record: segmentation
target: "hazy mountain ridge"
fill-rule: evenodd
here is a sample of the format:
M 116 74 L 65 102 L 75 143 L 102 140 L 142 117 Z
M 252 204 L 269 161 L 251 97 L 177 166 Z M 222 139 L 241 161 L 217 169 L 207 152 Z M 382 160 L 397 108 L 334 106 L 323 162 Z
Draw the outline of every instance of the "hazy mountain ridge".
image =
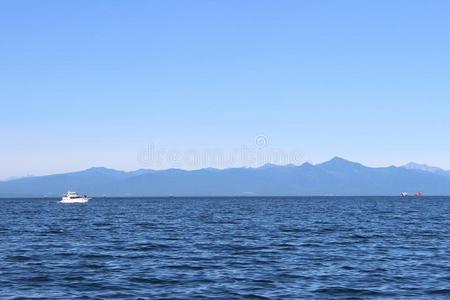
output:
M 429 166 L 425 164 L 419 164 L 412 162 L 403 166 L 403 168 L 409 169 L 412 170 L 417 170 L 434 173 L 444 175 L 450 176 L 450 171 L 447 171 L 440 168 L 436 167 Z
M 420 191 L 428 195 L 450 195 L 450 173 L 441 169 L 412 163 L 402 167 L 392 167 L 372 168 L 337 157 L 327 162 L 315 165 L 308 163 L 298 166 L 291 165 L 279 166 L 268 164 L 259 168 L 236 168 L 220 170 L 211 168 L 189 171 L 177 169 L 171 169 L 158 171 L 145 169 L 129 172 L 97 167 L 77 172 L 44 176 L 29 177 L 0 182 L 0 197 L 59 196 L 70 190 L 95 196 L 214 196 L 252 195 L 283 196 L 308 195 L 397 195 L 402 191 L 412 192 Z

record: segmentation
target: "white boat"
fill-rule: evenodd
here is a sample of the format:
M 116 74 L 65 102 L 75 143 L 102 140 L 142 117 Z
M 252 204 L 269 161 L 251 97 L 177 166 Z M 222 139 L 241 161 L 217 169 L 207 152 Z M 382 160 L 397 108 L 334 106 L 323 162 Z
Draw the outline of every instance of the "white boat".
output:
M 83 196 L 79 195 L 75 192 L 68 192 L 67 194 L 63 196 L 61 201 L 59 202 L 62 203 L 87 203 L 91 198 L 85 195 Z

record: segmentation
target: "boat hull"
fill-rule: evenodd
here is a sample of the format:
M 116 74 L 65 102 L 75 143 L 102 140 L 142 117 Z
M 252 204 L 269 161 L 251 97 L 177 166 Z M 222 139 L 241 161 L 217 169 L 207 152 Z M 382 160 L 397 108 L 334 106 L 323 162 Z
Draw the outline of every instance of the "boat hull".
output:
M 87 203 L 91 198 L 86 197 L 78 198 L 74 198 L 76 199 L 72 198 L 72 199 L 64 197 L 60 202 L 61 203 Z

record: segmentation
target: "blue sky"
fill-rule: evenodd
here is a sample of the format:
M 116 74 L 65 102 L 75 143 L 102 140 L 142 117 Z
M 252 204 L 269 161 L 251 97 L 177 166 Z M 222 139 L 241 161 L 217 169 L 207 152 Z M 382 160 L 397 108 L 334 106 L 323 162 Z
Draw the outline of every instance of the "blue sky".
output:
M 130 170 L 145 167 L 164 167 L 144 164 L 136 156 L 150 144 L 171 151 L 230 151 L 253 143 L 255 136 L 262 134 L 270 140 L 270 148 L 301 151 L 303 161 L 320 162 L 338 155 L 373 166 L 398 165 L 414 160 L 450 169 L 450 142 L 448 138 L 450 103 L 450 1 L 263 1 L 24 1 L 0 1 L 0 121 L 2 145 L 0 152 L 0 178 L 30 174 L 45 174 L 101 166 Z

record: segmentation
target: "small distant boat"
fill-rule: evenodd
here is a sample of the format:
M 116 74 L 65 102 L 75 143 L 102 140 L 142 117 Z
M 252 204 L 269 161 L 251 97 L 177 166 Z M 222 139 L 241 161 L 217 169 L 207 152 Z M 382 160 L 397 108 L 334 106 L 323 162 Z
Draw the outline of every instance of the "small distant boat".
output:
M 401 197 L 405 198 L 409 196 L 410 195 L 406 192 L 402 192 L 401 195 Z
M 415 197 L 418 198 L 422 197 L 423 195 L 423 193 L 421 192 L 417 192 L 416 194 L 415 192 Z
M 83 196 L 79 195 L 75 192 L 70 192 L 70 191 L 65 195 L 63 196 L 61 201 L 59 202 L 62 203 L 87 203 L 91 198 L 85 195 Z

